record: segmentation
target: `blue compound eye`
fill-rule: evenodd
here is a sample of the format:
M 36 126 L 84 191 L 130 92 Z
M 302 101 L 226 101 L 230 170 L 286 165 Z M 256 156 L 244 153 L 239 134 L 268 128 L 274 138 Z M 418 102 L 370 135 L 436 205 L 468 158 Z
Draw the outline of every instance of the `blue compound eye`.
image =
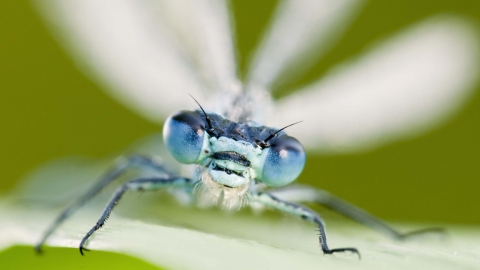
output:
M 263 166 L 262 178 L 261 181 L 270 186 L 282 186 L 290 183 L 298 177 L 302 171 L 305 163 L 306 156 L 302 146 L 295 138 L 288 136 L 283 136 L 276 139 L 271 145 Z
M 169 151 L 177 161 L 186 164 L 196 163 L 200 155 L 204 141 L 204 137 L 206 136 L 205 127 L 207 124 L 204 119 L 194 112 L 190 111 L 179 111 L 168 118 L 165 123 L 163 131 L 163 135 L 166 146 Z

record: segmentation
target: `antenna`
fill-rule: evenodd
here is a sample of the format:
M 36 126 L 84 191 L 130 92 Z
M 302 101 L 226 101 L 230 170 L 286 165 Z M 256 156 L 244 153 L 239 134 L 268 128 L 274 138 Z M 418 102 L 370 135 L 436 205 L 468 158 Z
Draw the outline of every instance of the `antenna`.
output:
M 196 99 L 190 94 L 189 94 L 192 99 L 196 102 L 204 114 L 208 125 L 210 130 L 213 130 L 213 127 L 211 123 L 210 119 L 202 107 Z
M 286 129 L 286 128 L 302 122 L 304 121 L 302 120 L 286 126 L 282 128 L 274 133 L 268 136 L 263 142 L 265 144 L 267 144 L 267 142 L 277 136 L 278 133 L 283 130 Z

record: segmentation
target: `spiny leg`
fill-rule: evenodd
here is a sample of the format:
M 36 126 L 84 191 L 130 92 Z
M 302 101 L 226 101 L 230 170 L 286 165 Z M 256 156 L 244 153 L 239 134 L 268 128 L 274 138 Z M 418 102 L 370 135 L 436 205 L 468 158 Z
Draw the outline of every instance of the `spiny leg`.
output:
M 445 231 L 441 228 L 430 228 L 412 231 L 405 233 L 401 233 L 393 228 L 385 222 L 358 207 L 347 202 L 323 190 L 316 189 L 306 186 L 291 186 L 289 187 L 281 188 L 268 192 L 276 196 L 287 199 L 290 201 L 306 203 L 316 203 L 321 204 L 343 215 L 395 239 L 402 240 L 408 238 L 408 237 L 426 233 L 444 233 Z
M 44 243 L 53 232 L 70 216 L 83 205 L 97 194 L 110 183 L 122 175 L 127 170 L 131 168 L 146 169 L 164 173 L 170 174 L 163 166 L 157 163 L 152 158 L 134 155 L 128 157 L 119 164 L 118 164 L 99 178 L 98 182 L 88 189 L 88 191 L 61 212 L 60 214 L 49 227 L 43 235 L 39 242 L 35 246 L 35 250 L 37 253 L 41 253 L 41 249 Z
M 79 246 L 80 253 L 84 255 L 83 251 L 90 251 L 84 247 L 86 242 L 92 234 L 103 226 L 111 213 L 113 209 L 117 204 L 126 191 L 150 191 L 168 187 L 185 188 L 190 188 L 194 186 L 198 181 L 194 181 L 190 179 L 186 178 L 177 177 L 169 178 L 165 178 L 152 177 L 148 178 L 140 178 L 127 182 L 117 189 L 112 198 L 104 210 L 103 214 L 97 222 L 84 237 L 81 242 Z
M 323 219 L 316 213 L 312 210 L 302 205 L 297 204 L 281 200 L 274 196 L 268 193 L 259 193 L 257 194 L 250 194 L 250 200 L 253 201 L 258 202 L 264 205 L 292 215 L 300 217 L 305 220 L 316 224 L 318 228 L 319 232 L 319 239 L 320 245 L 324 254 L 331 254 L 339 252 L 349 252 L 356 253 L 360 259 L 360 252 L 355 248 L 338 248 L 332 249 L 328 248 L 325 226 Z

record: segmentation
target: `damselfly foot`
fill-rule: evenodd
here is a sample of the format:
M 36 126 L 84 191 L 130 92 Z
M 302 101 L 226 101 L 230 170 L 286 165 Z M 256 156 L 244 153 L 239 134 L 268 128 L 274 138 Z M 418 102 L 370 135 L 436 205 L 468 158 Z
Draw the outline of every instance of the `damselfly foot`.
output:
M 416 230 L 409 232 L 401 234 L 399 234 L 398 240 L 409 240 L 409 239 L 418 237 L 423 236 L 427 234 L 436 234 L 442 236 L 444 239 L 447 235 L 448 237 L 448 232 L 443 228 L 438 227 L 434 227 L 432 228 L 428 228 Z
M 349 252 L 354 253 L 359 257 L 357 258 L 361 259 L 361 256 L 359 252 L 356 248 L 337 248 L 335 249 L 323 250 L 323 253 L 326 254 L 331 255 L 335 253 L 344 252 Z
M 84 247 L 83 246 L 83 242 L 79 247 L 80 254 L 83 256 L 84 256 L 84 251 L 88 251 L 87 252 L 91 251 L 91 250 Z

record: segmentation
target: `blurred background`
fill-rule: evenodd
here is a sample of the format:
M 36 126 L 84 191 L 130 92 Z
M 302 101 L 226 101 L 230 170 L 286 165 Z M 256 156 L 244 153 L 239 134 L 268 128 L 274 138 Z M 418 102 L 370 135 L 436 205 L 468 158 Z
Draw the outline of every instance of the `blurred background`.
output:
M 29 1 L 0 1 L 0 120 L 2 127 L 0 134 L 1 164 L 0 193 L 7 194 L 24 175 L 49 160 L 68 155 L 83 155 L 93 157 L 102 157 L 122 149 L 137 139 L 149 134 L 160 131 L 162 127 L 144 119 L 107 96 L 95 83 L 78 71 L 73 61 L 51 36 Z M 423 222 L 465 224 L 480 224 L 478 209 L 480 202 L 480 93 L 479 88 L 474 95 L 451 120 L 437 128 L 417 138 L 388 145 L 367 153 L 332 156 L 308 156 L 306 169 L 297 182 L 310 184 L 327 190 L 389 221 Z M 278 93 L 282 95 L 321 76 L 333 65 L 356 55 L 375 43 L 416 22 L 439 13 L 455 14 L 470 18 L 480 34 L 480 1 L 474 0 L 441 1 L 417 0 L 387 1 L 376 0 L 367 2 L 360 14 L 335 47 L 303 77 Z M 244 70 L 273 11 L 276 1 L 233 0 L 240 66 Z

